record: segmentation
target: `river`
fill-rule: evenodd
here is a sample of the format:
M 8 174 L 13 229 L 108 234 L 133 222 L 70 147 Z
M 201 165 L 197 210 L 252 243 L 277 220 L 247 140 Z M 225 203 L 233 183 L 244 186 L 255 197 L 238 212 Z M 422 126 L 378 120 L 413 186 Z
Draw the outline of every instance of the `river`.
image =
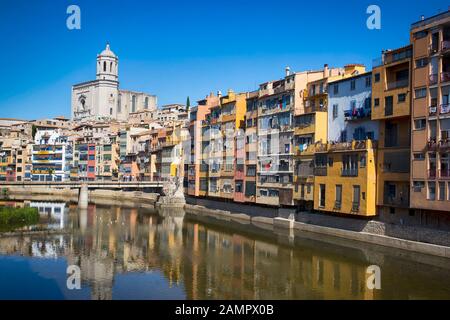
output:
M 51 234 L 36 232 L 31 234 L 0 236 L 0 299 L 370 299 L 450 299 L 450 260 L 376 246 L 361 244 L 309 234 L 291 236 L 264 230 L 235 222 L 226 223 L 204 218 L 200 221 L 188 214 L 182 218 L 178 215 L 162 217 L 151 208 L 90 205 L 87 210 L 79 210 L 75 204 L 60 202 L 9 202 L 2 205 L 29 205 L 39 208 L 41 220 L 39 225 L 24 228 L 28 230 L 52 230 Z M 67 267 L 73 265 L 80 267 L 81 287 L 70 290 L 67 285 Z M 374 265 L 380 268 L 380 288 L 369 288 L 366 283 L 369 276 L 368 267 Z

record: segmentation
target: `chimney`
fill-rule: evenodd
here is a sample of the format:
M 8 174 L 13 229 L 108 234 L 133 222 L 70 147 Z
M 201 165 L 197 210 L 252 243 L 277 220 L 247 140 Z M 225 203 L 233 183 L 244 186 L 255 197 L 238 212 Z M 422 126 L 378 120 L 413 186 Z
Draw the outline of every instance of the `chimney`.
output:
M 286 77 L 290 75 L 291 74 L 290 69 L 290 68 L 291 67 L 287 66 L 286 65 L 285 72 Z
M 424 21 L 425 19 L 423 14 L 421 17 L 421 21 Z
M 323 73 L 323 77 L 326 78 L 329 76 L 329 71 L 328 64 L 324 64 Z
M 217 92 L 218 99 L 219 98 L 223 97 L 222 96 L 222 93 L 219 89 Z

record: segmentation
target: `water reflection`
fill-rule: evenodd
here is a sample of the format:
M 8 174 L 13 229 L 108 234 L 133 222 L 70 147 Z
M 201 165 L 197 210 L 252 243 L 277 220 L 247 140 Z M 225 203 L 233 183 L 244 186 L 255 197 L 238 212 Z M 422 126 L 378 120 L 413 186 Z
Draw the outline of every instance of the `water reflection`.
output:
M 60 230 L 62 234 L 4 237 L 0 237 L 0 258 L 10 255 L 38 258 L 65 260 L 64 268 L 53 273 L 65 273 L 65 266 L 75 264 L 81 267 L 82 286 L 88 289 L 90 299 L 108 299 L 130 297 L 141 298 L 232 299 L 367 299 L 450 298 L 450 277 L 447 267 L 431 267 L 395 254 L 386 254 L 349 248 L 309 239 L 295 239 L 295 246 L 286 246 L 278 244 L 277 238 L 265 232 L 250 232 L 250 227 L 244 225 L 244 231 L 234 232 L 223 227 L 205 222 L 200 223 L 177 215 L 166 214 L 162 217 L 149 209 L 91 206 L 86 210 L 80 210 L 74 205 L 62 203 L 32 203 L 28 205 L 39 208 L 42 219 L 52 230 Z M 380 265 L 382 272 L 382 290 L 369 290 L 366 285 L 366 268 L 373 263 Z M 64 292 L 65 276 L 57 279 L 64 298 L 74 298 Z M 6 297 L 8 288 L 2 285 L 0 289 L 0 296 Z M 7 263 L 15 262 L 0 260 L 0 274 Z M 125 277 L 131 275 L 140 276 L 137 281 Z

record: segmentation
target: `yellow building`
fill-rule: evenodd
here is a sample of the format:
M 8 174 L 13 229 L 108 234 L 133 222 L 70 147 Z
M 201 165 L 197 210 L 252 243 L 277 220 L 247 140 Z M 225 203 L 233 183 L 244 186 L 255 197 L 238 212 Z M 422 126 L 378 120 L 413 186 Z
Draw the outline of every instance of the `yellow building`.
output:
M 410 73 L 412 61 L 412 45 L 393 50 L 383 52 L 381 59 L 373 69 L 372 74 L 372 120 L 380 120 L 380 128 L 377 161 L 378 165 L 377 172 L 377 199 L 378 213 L 385 218 L 404 215 L 409 213 L 410 169 L 410 147 L 411 127 L 410 123 L 411 109 L 411 78 Z
M 376 144 L 370 140 L 354 141 L 351 142 L 339 143 L 316 144 L 315 149 L 314 188 L 314 210 L 331 212 L 339 214 L 348 214 L 360 216 L 376 216 Z
M 357 64 L 350 64 L 340 68 L 330 68 L 326 64 L 322 71 L 308 72 L 307 83 L 305 88 L 301 94 L 303 98 L 303 103 L 301 108 L 296 108 L 295 113 L 294 133 L 295 137 L 295 172 L 293 181 L 294 183 L 294 198 L 295 202 L 300 209 L 311 209 L 313 205 L 314 183 L 313 167 L 314 149 L 313 145 L 317 143 L 326 143 L 328 140 L 328 113 L 333 111 L 328 108 L 328 87 L 330 82 L 348 78 L 365 72 L 365 66 Z
M 219 184 L 220 192 L 220 197 L 226 199 L 234 199 L 235 185 L 235 173 L 236 165 L 235 161 L 236 157 L 236 152 L 235 139 L 238 131 L 244 128 L 244 121 L 246 110 L 246 93 L 236 93 L 230 89 L 226 95 L 220 98 L 221 111 L 219 120 L 220 124 L 220 128 L 222 135 L 222 164 L 220 172 L 220 180 Z

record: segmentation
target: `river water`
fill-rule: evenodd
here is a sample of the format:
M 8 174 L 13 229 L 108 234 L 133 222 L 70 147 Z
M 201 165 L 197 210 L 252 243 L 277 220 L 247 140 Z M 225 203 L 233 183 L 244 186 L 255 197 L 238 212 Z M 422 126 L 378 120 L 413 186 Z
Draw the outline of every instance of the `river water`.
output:
M 0 299 L 450 299 L 450 260 L 376 246 L 372 246 L 309 234 L 291 234 L 277 233 L 234 222 L 220 222 L 214 219 L 197 218 L 188 214 L 184 217 L 167 215 L 163 218 L 151 208 L 145 208 L 91 205 L 84 211 L 78 209 L 75 204 L 59 202 L 29 202 L 24 203 L 7 203 L 6 205 L 29 205 L 39 208 L 41 220 L 39 225 L 25 228 L 33 230 L 52 229 L 52 234 L 44 234 L 0 236 Z M 79 266 L 81 281 L 79 289 L 68 289 L 67 266 Z M 368 289 L 368 266 L 379 266 L 381 289 Z M 73 284 L 73 278 L 69 278 L 69 284 Z

